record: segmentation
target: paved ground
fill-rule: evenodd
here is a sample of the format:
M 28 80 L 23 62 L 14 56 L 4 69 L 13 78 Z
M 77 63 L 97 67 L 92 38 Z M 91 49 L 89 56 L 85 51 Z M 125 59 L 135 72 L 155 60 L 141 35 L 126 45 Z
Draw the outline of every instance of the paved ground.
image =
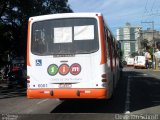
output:
M 26 120 L 31 119 L 37 119 L 66 120 L 74 119 L 75 120 L 104 120 L 121 119 L 125 113 L 131 113 L 126 115 L 137 114 L 143 117 L 147 114 L 157 115 L 160 111 L 160 71 L 156 71 L 143 69 L 133 69 L 132 67 L 128 67 L 123 69 L 123 73 L 122 77 L 117 86 L 114 98 L 110 100 L 106 101 L 102 100 L 74 100 L 60 101 L 56 99 L 26 99 L 26 89 L 22 88 L 16 88 L 8 89 L 6 84 L 1 84 L 0 91 L 0 111 L 2 119 L 10 117 L 11 118 L 22 119 Z M 160 116 L 155 116 L 156 120 L 160 118 Z

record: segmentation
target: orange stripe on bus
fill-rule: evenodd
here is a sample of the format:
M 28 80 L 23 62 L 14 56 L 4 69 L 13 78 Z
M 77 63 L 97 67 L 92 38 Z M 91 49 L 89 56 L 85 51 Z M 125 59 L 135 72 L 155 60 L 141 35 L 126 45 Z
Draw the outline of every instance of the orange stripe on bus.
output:
M 105 64 L 106 62 L 106 53 L 105 50 L 106 52 L 105 47 L 104 32 L 104 28 L 103 17 L 102 16 L 98 16 L 99 20 L 100 28 L 100 38 L 101 52 L 101 60 L 100 64 Z
M 30 27 L 31 21 L 28 21 L 28 27 L 27 40 L 27 66 L 31 66 L 30 61 L 30 48 L 29 50 L 30 46 L 30 34 L 31 36 L 30 30 L 31 28 Z
M 45 90 L 45 88 L 43 89 L 28 89 L 27 92 L 27 97 L 30 98 L 91 98 L 102 99 L 106 99 L 107 97 L 107 92 L 109 92 L 105 89 L 107 88 L 103 89 L 76 89 L 78 88 L 72 89 L 57 89 L 59 88 L 55 89 L 47 88 Z M 80 94 L 78 97 L 77 92 L 80 92 Z M 52 91 L 52 96 L 51 94 Z

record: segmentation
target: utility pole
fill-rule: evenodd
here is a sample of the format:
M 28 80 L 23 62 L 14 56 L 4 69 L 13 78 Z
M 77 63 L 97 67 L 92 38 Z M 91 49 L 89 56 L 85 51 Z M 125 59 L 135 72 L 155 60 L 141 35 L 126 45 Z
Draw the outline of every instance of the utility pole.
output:
M 152 31 L 153 29 L 152 36 L 153 34 L 152 38 L 153 44 L 152 54 L 153 56 L 152 61 L 152 65 L 153 69 L 156 68 L 155 63 L 156 65 L 155 61 L 156 62 L 154 58 L 155 46 L 156 48 L 154 37 L 154 21 L 150 21 L 148 22 L 142 22 L 140 23 L 145 23 L 153 25 L 152 26 Z

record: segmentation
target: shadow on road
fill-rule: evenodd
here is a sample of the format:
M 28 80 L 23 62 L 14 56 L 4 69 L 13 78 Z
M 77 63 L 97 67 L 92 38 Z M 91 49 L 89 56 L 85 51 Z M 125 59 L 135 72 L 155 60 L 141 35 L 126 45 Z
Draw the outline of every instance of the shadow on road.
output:
M 108 100 L 104 101 L 100 100 L 89 100 L 85 99 L 79 100 L 67 100 L 61 103 L 61 104 L 51 111 L 51 113 L 124 113 L 126 109 L 126 98 L 127 92 L 129 92 L 130 96 L 129 100 L 129 111 L 135 111 L 152 107 L 160 105 L 160 95 L 160 80 L 153 77 L 147 77 L 146 75 L 145 77 L 143 72 L 136 72 L 133 70 L 129 70 L 131 71 L 123 71 L 123 75 L 121 79 L 120 81 L 119 79 L 118 85 L 116 89 L 115 96 L 113 100 Z M 127 90 L 128 80 L 128 76 L 131 76 L 130 82 L 130 86 L 129 91 L 128 91 Z
M 144 109 L 152 107 L 159 106 L 160 104 L 160 79 L 158 79 L 154 77 L 150 77 L 146 76 L 147 75 L 141 72 L 134 72 L 132 75 L 130 83 L 131 84 L 130 97 L 131 95 L 130 100 L 130 111 L 135 111 Z
M 101 100 L 83 99 L 71 100 L 67 100 L 61 103 L 61 104 L 51 111 L 51 113 L 123 113 L 125 109 L 125 105 L 126 91 L 126 80 L 124 79 L 120 79 L 122 80 L 119 80 L 117 87 L 115 91 L 115 95 L 113 99 L 109 100 Z

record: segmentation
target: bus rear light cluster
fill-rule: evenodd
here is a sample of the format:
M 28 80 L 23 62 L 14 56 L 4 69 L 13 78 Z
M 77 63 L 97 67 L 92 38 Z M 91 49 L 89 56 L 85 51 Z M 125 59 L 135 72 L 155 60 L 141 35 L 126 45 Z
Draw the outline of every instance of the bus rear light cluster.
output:
M 107 74 L 103 74 L 101 75 L 102 79 L 101 81 L 103 82 L 107 82 L 108 81 L 107 78 Z
M 92 92 L 89 90 L 77 90 L 77 94 L 76 92 L 77 96 L 81 96 L 79 95 L 83 93 L 86 94 L 90 94 Z
M 51 96 L 55 95 L 54 94 L 53 90 L 51 90 L 50 93 Z
M 30 83 L 30 76 L 27 76 L 27 83 Z
M 107 75 L 106 74 L 102 74 L 101 77 L 103 78 L 107 78 Z
M 102 82 L 107 82 L 107 79 L 102 79 Z

